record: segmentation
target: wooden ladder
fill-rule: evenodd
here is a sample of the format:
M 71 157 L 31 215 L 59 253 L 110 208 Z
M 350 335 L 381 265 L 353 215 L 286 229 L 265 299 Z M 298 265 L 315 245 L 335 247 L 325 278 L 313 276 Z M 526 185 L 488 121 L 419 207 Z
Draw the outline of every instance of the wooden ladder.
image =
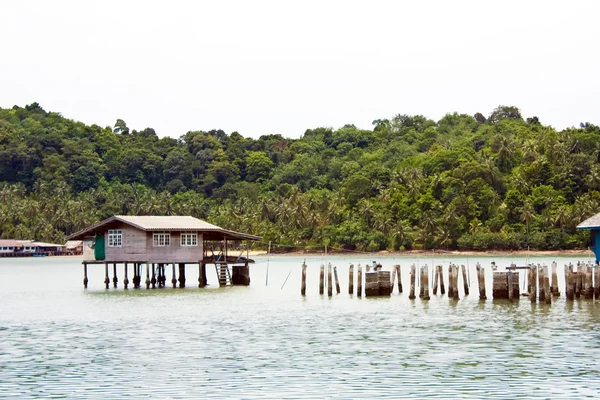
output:
M 231 279 L 231 275 L 227 264 L 215 264 L 217 274 L 219 281 L 219 286 L 225 286 L 232 285 Z

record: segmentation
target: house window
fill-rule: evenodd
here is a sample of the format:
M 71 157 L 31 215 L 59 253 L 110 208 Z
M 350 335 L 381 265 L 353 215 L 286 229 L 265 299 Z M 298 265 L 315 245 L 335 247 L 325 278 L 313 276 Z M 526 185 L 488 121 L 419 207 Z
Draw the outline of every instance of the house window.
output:
M 9 247 L 8 250 L 12 250 L 10 251 L 14 250 L 14 247 Z
M 108 233 L 108 246 L 111 247 L 121 247 L 122 245 L 122 230 L 109 230 Z
M 153 234 L 153 246 L 158 247 L 170 246 L 170 233 L 166 232 L 158 232 Z
M 181 246 L 197 246 L 198 244 L 198 236 L 196 232 L 190 233 L 186 233 L 182 232 L 181 235 Z

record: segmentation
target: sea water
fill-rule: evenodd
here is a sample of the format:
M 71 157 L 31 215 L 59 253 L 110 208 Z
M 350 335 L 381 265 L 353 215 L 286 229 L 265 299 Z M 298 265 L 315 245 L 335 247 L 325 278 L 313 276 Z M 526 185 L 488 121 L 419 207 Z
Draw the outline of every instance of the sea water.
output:
M 0 259 L 0 398 L 271 398 L 582 398 L 600 395 L 600 301 L 580 300 L 566 302 L 562 265 L 579 260 L 572 257 L 530 258 L 533 263 L 559 262 L 559 296 L 551 305 L 531 304 L 525 296 L 518 302 L 492 301 L 490 261 L 495 261 L 501 270 L 512 262 L 523 266 L 527 260 L 517 257 L 443 257 L 355 256 L 258 256 L 251 268 L 251 286 L 218 288 L 216 272 L 208 266 L 209 288 L 197 289 L 198 267 L 187 266 L 187 287 L 183 289 L 122 289 L 123 265 L 118 266 L 119 289 L 112 289 L 112 265 L 110 269 L 111 289 L 104 289 L 104 265 L 89 265 L 89 289 L 84 290 L 81 257 Z M 410 264 L 430 266 L 430 290 L 433 286 L 432 264 L 443 264 L 447 289 L 447 266 L 452 262 L 468 266 L 471 294 L 465 297 L 459 277 L 460 301 L 455 301 L 439 294 L 426 301 L 408 299 Z M 401 263 L 404 293 L 399 294 L 396 286 L 390 298 L 359 298 L 348 294 L 348 265 L 365 265 L 375 260 L 387 270 Z M 318 295 L 319 266 L 323 263 L 337 266 L 342 292 L 331 297 Z M 479 301 L 475 265 L 478 261 L 487 268 L 487 301 Z M 300 296 L 301 262 L 308 264 L 306 297 Z M 171 279 L 171 267 L 166 267 L 168 287 Z

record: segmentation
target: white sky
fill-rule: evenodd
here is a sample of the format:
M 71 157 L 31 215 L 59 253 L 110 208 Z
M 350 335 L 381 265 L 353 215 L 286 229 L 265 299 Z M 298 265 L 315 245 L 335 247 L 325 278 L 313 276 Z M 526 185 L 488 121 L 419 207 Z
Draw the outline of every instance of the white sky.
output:
M 190 130 L 221 129 L 254 137 L 274 133 L 297 139 L 306 129 L 326 126 L 337 128 L 347 123 L 370 129 L 375 118 L 391 118 L 397 114 L 421 114 L 437 120 L 448 112 L 489 114 L 499 104 L 519 106 L 524 116 L 538 116 L 542 122 L 560 129 L 588 121 L 599 125 L 600 83 L 600 2 L 594 1 L 323 1 L 105 1 L 4 1 L 0 4 L 0 107 L 22 106 L 37 101 L 46 109 L 89 124 L 112 125 L 121 117 L 131 129 L 154 128 L 160 136 L 178 137 Z

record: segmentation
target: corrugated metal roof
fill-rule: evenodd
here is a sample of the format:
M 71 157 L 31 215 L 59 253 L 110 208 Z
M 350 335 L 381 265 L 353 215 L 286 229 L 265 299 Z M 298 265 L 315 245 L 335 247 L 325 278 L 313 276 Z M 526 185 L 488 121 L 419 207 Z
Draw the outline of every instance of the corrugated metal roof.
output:
M 600 213 L 599 213 L 587 219 L 581 223 L 577 226 L 577 229 L 584 230 L 588 230 L 598 228 L 600 228 Z
M 20 246 L 20 242 L 19 244 L 16 240 L 8 239 L 0 239 L 0 247 L 11 247 Z
M 83 242 L 82 240 L 70 240 L 72 241 L 67 241 L 64 246 L 67 248 L 75 248 L 81 246 Z
M 219 230 L 222 228 L 190 216 L 115 216 L 115 219 L 128 223 L 146 231 L 161 230 Z
M 124 223 L 145 231 L 193 231 L 204 232 L 204 240 L 260 240 L 261 237 L 243 233 L 227 230 L 190 216 L 114 216 L 107 219 L 71 235 L 66 240 L 82 239 L 86 236 L 94 235 L 102 232 L 104 226 L 116 221 Z
M 64 246 L 60 244 L 56 244 L 43 242 L 33 242 L 29 243 L 30 246 L 41 247 L 64 247 Z

